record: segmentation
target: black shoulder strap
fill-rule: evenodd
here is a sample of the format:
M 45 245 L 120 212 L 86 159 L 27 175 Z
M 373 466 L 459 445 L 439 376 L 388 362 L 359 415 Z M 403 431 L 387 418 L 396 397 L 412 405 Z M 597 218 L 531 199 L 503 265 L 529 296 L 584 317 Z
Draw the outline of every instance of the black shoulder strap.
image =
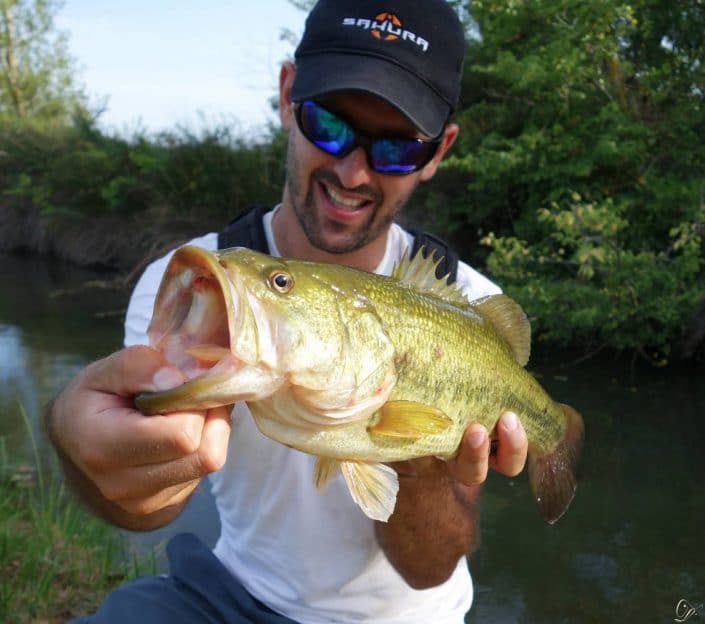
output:
M 233 247 L 245 247 L 268 254 L 269 250 L 263 224 L 263 215 L 272 208 L 260 206 L 251 209 L 235 217 L 223 230 L 218 233 L 218 249 L 225 249 Z
M 408 230 L 414 237 L 414 243 L 412 249 L 411 258 L 422 248 L 424 257 L 428 257 L 429 253 L 433 253 L 433 259 L 442 258 L 436 269 L 436 277 L 441 280 L 444 276 L 448 275 L 447 283 L 451 284 L 455 282 L 457 278 L 457 274 L 459 258 L 457 254 L 449 246 L 446 242 L 435 236 L 425 232 L 413 229 Z
M 259 206 L 239 215 L 230 222 L 218 235 L 218 249 L 225 249 L 233 247 L 245 247 L 269 254 L 269 250 L 262 220 L 264 215 L 271 208 Z M 436 269 L 436 276 L 440 279 L 448 274 L 448 284 L 456 282 L 459 257 L 442 239 L 428 233 L 413 229 L 408 229 L 414 238 L 411 256 L 413 257 L 421 248 L 425 258 L 432 252 L 434 259 L 443 258 Z

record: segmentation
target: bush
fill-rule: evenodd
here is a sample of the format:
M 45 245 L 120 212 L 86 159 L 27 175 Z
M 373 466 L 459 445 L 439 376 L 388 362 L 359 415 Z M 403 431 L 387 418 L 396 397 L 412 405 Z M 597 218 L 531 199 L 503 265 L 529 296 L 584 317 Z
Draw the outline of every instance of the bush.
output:
M 219 228 L 252 204 L 275 204 L 280 198 L 283 178 L 285 146 L 282 133 L 272 130 L 260 141 L 249 141 L 237 136 L 232 129 L 225 126 L 206 127 L 197 133 L 181 128 L 151 138 L 140 132 L 130 139 L 102 133 L 91 118 L 78 117 L 71 126 L 57 126 L 35 122 L 4 121 L 0 125 L 0 236 L 15 238 L 13 232 L 24 232 L 17 240 L 0 240 L 0 248 L 51 251 L 80 263 L 123 267 L 135 262 L 155 248 L 193 236 L 213 227 Z M 86 227 L 93 227 L 101 240 L 86 241 Z M 37 236 L 26 231 L 33 228 L 40 232 Z M 120 261 L 127 251 L 128 262 Z
M 459 190 L 447 215 L 455 229 L 481 234 L 490 251 L 488 266 L 494 277 L 526 307 L 541 338 L 591 348 L 604 346 L 635 351 L 660 362 L 679 339 L 703 296 L 704 277 L 702 242 L 705 231 L 705 47 L 701 34 L 705 24 L 705 10 L 698 2 L 679 3 L 678 7 L 661 0 L 643 0 L 628 3 L 603 0 L 587 4 L 558 0 L 543 0 L 527 3 L 474 0 L 468 9 L 479 25 L 481 37 L 470 42 L 464 87 L 464 107 L 458 115 L 463 133 L 443 173 Z

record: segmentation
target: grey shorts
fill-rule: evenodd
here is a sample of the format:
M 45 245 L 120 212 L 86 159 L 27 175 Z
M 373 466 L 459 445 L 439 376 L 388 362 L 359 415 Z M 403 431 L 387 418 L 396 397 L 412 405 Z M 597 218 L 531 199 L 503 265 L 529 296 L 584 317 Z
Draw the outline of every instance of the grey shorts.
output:
M 162 576 L 142 577 L 117 588 L 110 593 L 95 614 L 72 620 L 73 624 L 123 624 L 127 622 L 138 624 L 194 624 L 201 623 L 216 624 L 297 624 L 292 620 L 275 612 L 249 594 L 205 545 L 192 534 L 180 534 L 170 540 L 167 546 L 170 574 Z

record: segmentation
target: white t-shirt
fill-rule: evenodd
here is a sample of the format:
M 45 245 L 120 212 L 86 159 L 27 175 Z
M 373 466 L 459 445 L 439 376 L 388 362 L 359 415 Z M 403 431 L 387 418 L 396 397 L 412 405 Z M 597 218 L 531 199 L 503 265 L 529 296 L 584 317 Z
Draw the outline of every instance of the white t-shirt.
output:
M 461 624 L 472 602 L 473 586 L 465 558 L 461 558 L 451 577 L 438 587 L 422 590 L 412 589 L 388 562 L 375 537 L 373 521 L 366 517 L 352 499 L 340 473 L 321 494 L 313 486 L 314 457 L 272 441 L 259 432 L 245 403 L 235 405 L 232 415 L 232 430 L 225 467 L 211 475 L 212 489 L 221 520 L 221 534 L 213 552 L 251 594 L 274 610 L 304 624 L 344 623 L 393 624 Z M 146 333 L 158 287 L 171 253 L 150 265 L 137 283 L 128 308 L 125 325 L 125 346 L 148 343 Z M 388 275 L 413 242 L 412 236 L 395 223 L 389 233 L 385 255 L 375 272 Z M 497 286 L 464 263 L 459 263 L 457 281 L 470 300 L 500 292 Z M 272 211 L 263 217 L 270 254 L 279 255 L 271 229 Z M 217 234 L 212 233 L 195 239 L 189 243 L 213 250 L 217 249 Z

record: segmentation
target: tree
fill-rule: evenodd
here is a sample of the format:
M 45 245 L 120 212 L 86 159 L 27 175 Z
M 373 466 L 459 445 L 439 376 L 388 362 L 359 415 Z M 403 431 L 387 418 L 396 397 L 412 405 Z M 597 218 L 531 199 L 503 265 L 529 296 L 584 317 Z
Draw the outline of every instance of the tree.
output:
M 445 204 L 447 222 L 454 227 L 490 232 L 483 240 L 492 249 L 487 264 L 494 275 L 525 307 L 542 337 L 568 344 L 632 350 L 658 362 L 669 354 L 698 308 L 704 286 L 705 188 L 705 77 L 705 5 L 697 0 L 675 3 L 664 0 L 594 0 L 588 3 L 574 0 L 475 0 L 467 6 L 482 35 L 469 43 L 460 122 L 463 132 L 442 176 L 455 195 Z
M 85 96 L 75 80 L 74 64 L 68 53 L 66 34 L 56 30 L 53 19 L 61 5 L 56 0 L 0 0 L 0 117 L 65 122 L 79 109 L 85 110 Z

